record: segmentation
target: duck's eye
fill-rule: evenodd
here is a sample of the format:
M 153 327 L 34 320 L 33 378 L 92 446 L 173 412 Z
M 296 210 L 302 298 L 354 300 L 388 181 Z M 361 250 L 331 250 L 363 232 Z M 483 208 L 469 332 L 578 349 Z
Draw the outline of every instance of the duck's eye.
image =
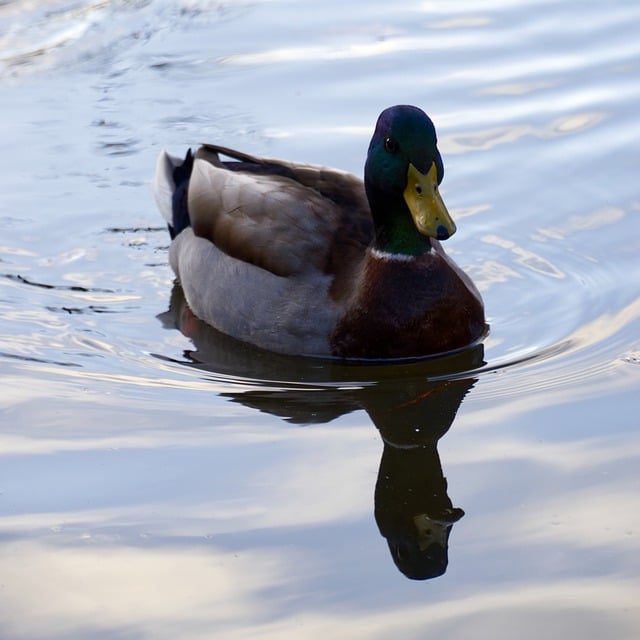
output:
M 384 142 L 385 150 L 390 153 L 396 153 L 398 150 L 398 145 L 397 141 L 393 138 L 389 136 L 385 137 Z

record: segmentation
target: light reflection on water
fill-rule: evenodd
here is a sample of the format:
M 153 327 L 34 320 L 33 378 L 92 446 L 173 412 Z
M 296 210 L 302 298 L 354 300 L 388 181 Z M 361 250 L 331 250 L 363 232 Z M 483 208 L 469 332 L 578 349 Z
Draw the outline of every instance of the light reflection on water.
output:
M 636 149 L 639 58 L 636 3 L 482 3 L 295 3 L 286 2 L 226 3 L 207 0 L 31 3 L 18 0 L 0 5 L 0 72 L 5 143 L 0 210 L 0 414 L 0 574 L 0 635 L 10 637 L 212 637 L 301 637 L 423 637 L 637 637 L 639 629 L 637 473 L 640 445 L 636 427 L 640 325 Z M 443 197 L 461 223 L 447 250 L 480 285 L 492 330 L 481 349 L 443 361 L 352 366 L 271 356 L 216 334 L 188 314 L 166 264 L 168 240 L 146 188 L 160 147 L 177 152 L 206 139 L 273 156 L 327 164 L 360 173 L 371 127 L 380 109 L 395 101 L 420 104 L 435 118 L 446 166 Z

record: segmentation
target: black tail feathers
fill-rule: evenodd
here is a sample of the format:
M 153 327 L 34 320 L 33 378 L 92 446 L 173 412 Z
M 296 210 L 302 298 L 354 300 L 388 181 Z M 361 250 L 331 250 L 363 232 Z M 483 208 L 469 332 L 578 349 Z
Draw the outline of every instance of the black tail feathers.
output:
M 169 231 L 172 239 L 176 237 L 181 231 L 190 226 L 190 222 L 188 208 L 188 188 L 194 162 L 194 156 L 190 148 L 189 149 L 182 164 L 174 168 L 172 175 L 175 186 L 172 198 L 172 223 L 169 227 Z

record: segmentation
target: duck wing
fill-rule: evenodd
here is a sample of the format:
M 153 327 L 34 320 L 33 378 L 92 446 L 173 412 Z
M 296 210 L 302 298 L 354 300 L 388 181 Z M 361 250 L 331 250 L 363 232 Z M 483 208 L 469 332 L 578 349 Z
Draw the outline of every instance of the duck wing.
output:
M 373 236 L 373 225 L 362 181 L 348 173 L 324 167 L 256 157 L 222 146 L 205 144 L 196 153 L 188 190 L 188 207 L 191 224 L 196 235 L 207 239 L 229 255 L 281 276 L 291 276 L 312 271 L 335 274 L 344 269 L 363 252 Z M 233 159 L 229 161 L 220 160 L 221 155 Z

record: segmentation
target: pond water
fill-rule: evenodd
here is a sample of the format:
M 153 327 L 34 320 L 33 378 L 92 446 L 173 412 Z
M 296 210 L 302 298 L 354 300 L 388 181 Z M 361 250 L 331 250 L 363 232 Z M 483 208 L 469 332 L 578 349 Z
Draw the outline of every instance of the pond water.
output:
M 355 2 L 164 0 L 4 0 L 0 2 L 0 98 L 2 142 L 0 221 L 0 632 L 2 638 L 537 638 L 630 639 L 640 637 L 640 259 L 639 117 L 640 85 L 640 6 L 635 0 L 544 2 L 530 0 Z M 221 337 L 190 316 L 167 264 L 168 237 L 148 187 L 160 149 L 176 153 L 205 140 L 261 154 L 334 166 L 360 174 L 373 123 L 384 106 L 415 103 L 433 116 L 447 170 L 442 193 L 460 229 L 445 248 L 473 277 L 485 300 L 491 331 L 482 348 L 443 361 L 381 366 L 350 366 L 273 356 Z

